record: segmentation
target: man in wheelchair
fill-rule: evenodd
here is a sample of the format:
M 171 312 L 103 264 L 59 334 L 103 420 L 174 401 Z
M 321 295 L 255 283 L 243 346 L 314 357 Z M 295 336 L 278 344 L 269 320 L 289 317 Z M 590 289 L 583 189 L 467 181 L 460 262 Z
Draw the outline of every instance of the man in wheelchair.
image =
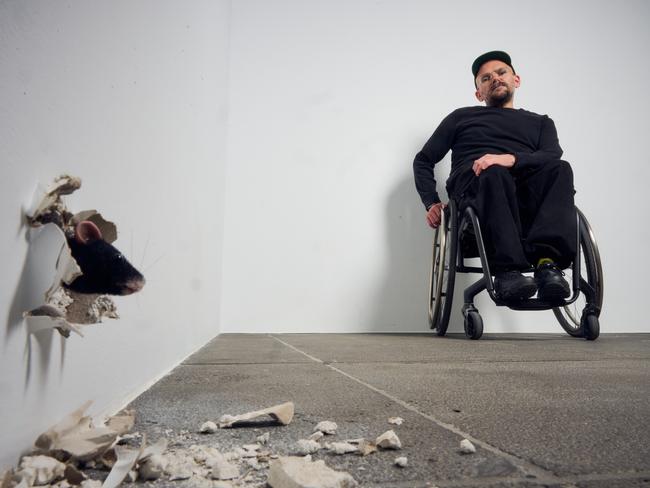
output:
M 505 300 L 525 300 L 536 294 L 542 301 L 557 302 L 569 297 L 571 290 L 561 270 L 569 266 L 576 255 L 576 211 L 574 205 L 573 174 L 569 163 L 560 159 L 562 153 L 554 123 L 548 116 L 514 108 L 514 95 L 521 81 L 514 69 L 509 55 L 502 51 L 492 51 L 477 57 L 472 66 L 477 99 L 485 105 L 457 109 L 444 119 L 416 157 L 413 164 L 416 188 L 427 210 L 427 221 L 432 228 L 439 227 L 444 206 L 437 193 L 433 167 L 452 149 L 452 169 L 446 185 L 448 193 L 457 203 L 460 211 L 471 205 L 478 216 L 490 267 L 494 274 L 494 288 L 497 296 Z M 532 266 L 535 270 L 534 278 L 521 274 Z

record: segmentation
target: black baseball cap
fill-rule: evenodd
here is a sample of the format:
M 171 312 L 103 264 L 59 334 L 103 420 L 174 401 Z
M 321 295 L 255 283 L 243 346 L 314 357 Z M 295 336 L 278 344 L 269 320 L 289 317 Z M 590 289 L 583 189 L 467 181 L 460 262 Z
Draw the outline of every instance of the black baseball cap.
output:
M 510 66 L 514 73 L 515 71 L 513 67 L 510 56 L 506 52 L 502 51 L 490 51 L 480 56 L 473 62 L 472 67 L 472 72 L 475 79 L 478 73 L 478 72 L 483 64 L 489 61 L 494 60 L 499 60 Z

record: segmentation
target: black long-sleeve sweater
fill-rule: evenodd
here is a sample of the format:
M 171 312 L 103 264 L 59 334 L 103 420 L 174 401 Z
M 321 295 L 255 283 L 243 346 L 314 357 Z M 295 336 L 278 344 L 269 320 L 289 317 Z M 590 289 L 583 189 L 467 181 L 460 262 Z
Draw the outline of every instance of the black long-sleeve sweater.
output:
M 452 149 L 452 164 L 450 176 L 447 182 L 447 187 L 453 194 L 462 191 L 455 183 L 461 173 L 470 170 L 475 160 L 486 154 L 511 154 L 515 156 L 515 164 L 517 168 L 541 164 L 550 159 L 560 159 L 562 152 L 554 123 L 549 117 L 521 109 L 514 109 L 477 106 L 457 109 L 443 120 L 420 152 L 416 155 L 413 165 L 416 188 L 426 208 L 440 201 L 437 191 L 433 167 Z

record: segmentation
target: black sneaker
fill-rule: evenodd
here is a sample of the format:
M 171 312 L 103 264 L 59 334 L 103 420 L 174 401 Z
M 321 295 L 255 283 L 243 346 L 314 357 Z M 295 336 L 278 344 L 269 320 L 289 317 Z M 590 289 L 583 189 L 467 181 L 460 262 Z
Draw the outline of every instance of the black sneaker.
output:
M 537 290 L 534 279 L 530 277 L 525 276 L 518 271 L 495 272 L 495 278 L 494 282 L 495 292 L 498 297 L 505 300 L 521 300 L 529 298 L 533 296 Z
M 538 289 L 538 298 L 544 301 L 554 302 L 561 301 L 569 297 L 571 292 L 568 282 L 562 276 L 565 274 L 559 269 L 555 263 L 546 263 L 537 267 L 534 274 L 534 278 Z

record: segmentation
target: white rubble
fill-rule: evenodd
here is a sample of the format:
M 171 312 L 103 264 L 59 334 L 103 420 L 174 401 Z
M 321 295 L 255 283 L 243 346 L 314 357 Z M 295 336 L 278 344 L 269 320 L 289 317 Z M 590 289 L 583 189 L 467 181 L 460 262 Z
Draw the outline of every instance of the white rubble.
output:
M 317 441 L 321 440 L 324 436 L 325 435 L 324 433 L 320 431 L 316 431 L 308 437 L 308 440 L 312 440 Z
M 283 425 L 288 425 L 292 420 L 294 413 L 294 406 L 293 402 L 288 402 L 265 409 L 234 416 L 226 414 L 220 418 L 218 424 L 220 428 L 232 427 L 236 423 L 244 421 L 252 420 L 264 415 L 269 415 Z
M 81 483 L 80 488 L 101 488 L 102 486 L 102 482 L 98 480 L 90 479 L 86 480 Z
M 391 417 L 388 419 L 388 423 L 391 424 L 398 425 L 398 426 L 402 424 L 404 420 L 400 417 Z
M 201 426 L 199 430 L 200 433 L 209 434 L 217 432 L 218 428 L 218 427 L 215 422 L 209 421 L 205 421 Z
M 398 437 L 393 430 L 390 430 L 377 437 L 376 442 L 375 440 L 376 445 L 384 449 L 401 449 L 401 443 Z
M 20 478 L 28 483 L 28 486 L 39 485 L 47 485 L 63 478 L 65 470 L 65 465 L 52 457 L 41 455 L 35 456 L 27 456 L 23 457 L 20 464 L 20 468 L 17 474 Z
M 315 431 L 319 431 L 323 433 L 328 435 L 332 435 L 335 434 L 338 427 L 336 423 L 332 421 L 321 421 L 316 425 L 315 430 Z
M 408 461 L 407 457 L 399 457 L 394 460 L 394 464 L 402 468 L 407 466 L 408 465 Z
M 220 454 L 211 459 L 210 467 L 211 469 L 211 475 L 212 479 L 221 480 L 228 480 L 238 478 L 240 474 L 238 466 L 226 460 L 224 456 Z
M 467 439 L 463 439 L 460 443 L 460 449 L 461 453 L 468 454 L 476 453 L 476 447 Z
M 138 470 L 139 479 L 146 481 L 147 480 L 155 480 L 160 478 L 165 472 L 168 465 L 168 460 L 163 454 L 153 454 L 140 464 Z
M 143 436 L 142 445 L 137 449 L 131 449 L 124 446 L 115 446 L 116 461 L 104 482 L 102 486 L 104 488 L 117 488 L 133 469 L 141 455 L 146 444 L 146 436 Z
M 117 437 L 124 434 L 134 426 L 134 412 L 126 411 L 110 418 L 102 425 L 95 427 L 91 417 L 83 415 L 92 402 L 87 402 L 37 438 L 35 445 L 42 450 L 50 452 L 62 451 L 78 459 L 87 460 L 97 457 L 113 444 Z
M 316 452 L 323 447 L 316 441 L 308 439 L 301 439 L 296 442 L 298 449 L 298 454 L 305 455 L 311 454 Z
M 353 452 L 357 452 L 358 450 L 357 446 L 346 442 L 335 442 L 326 444 L 326 448 L 332 452 L 336 454 L 341 455 Z
M 336 471 L 326 466 L 324 461 L 320 460 L 315 462 L 298 457 L 281 457 L 275 461 L 271 465 L 267 482 L 272 488 L 351 488 L 356 487 L 359 485 L 350 474 L 345 472 Z
M 265 433 L 257 437 L 256 440 L 259 443 L 263 445 L 266 445 L 269 441 L 270 437 L 270 433 L 268 432 Z

